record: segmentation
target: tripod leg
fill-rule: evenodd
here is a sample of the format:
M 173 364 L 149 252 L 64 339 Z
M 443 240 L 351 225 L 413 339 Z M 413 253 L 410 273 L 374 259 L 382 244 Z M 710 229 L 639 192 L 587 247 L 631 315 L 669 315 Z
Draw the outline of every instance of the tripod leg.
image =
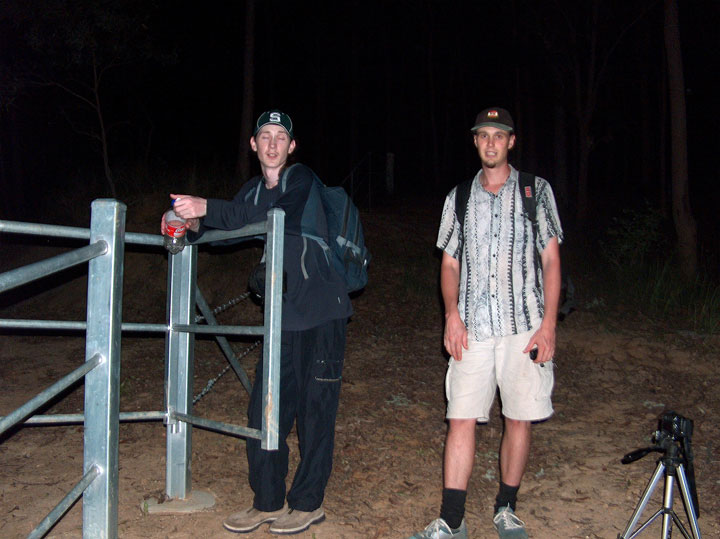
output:
M 674 478 L 672 474 L 666 474 L 666 478 L 664 496 L 663 507 L 662 530 L 661 538 L 665 539 L 670 539 L 672 531 L 673 515 L 673 494 Z
M 619 537 L 619 539 L 629 539 L 634 536 L 629 535 L 636 526 L 653 492 L 664 472 L 665 468 L 664 464 L 660 461 L 651 479 L 642 495 L 638 504 L 624 532 Z
M 681 464 L 677 466 L 677 474 L 679 481 L 680 490 L 685 506 L 687 516 L 693 535 L 693 539 L 701 539 L 701 537 L 695 509 L 692 499 L 690 495 L 689 486 L 683 465 Z

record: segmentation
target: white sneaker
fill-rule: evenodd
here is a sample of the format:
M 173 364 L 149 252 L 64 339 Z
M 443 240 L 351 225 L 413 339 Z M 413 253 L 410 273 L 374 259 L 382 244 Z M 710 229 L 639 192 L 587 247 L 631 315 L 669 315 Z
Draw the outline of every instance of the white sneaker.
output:
M 452 538 L 457 539 L 468 539 L 467 528 L 464 518 L 462 521 L 460 527 L 454 530 L 450 528 L 444 519 L 438 518 L 432 522 L 422 531 L 417 533 L 408 539 L 448 539 Z
M 523 521 L 517 517 L 513 511 L 508 505 L 499 509 L 493 519 L 499 538 L 504 539 L 527 539 L 528 537 L 525 529 L 525 525 Z

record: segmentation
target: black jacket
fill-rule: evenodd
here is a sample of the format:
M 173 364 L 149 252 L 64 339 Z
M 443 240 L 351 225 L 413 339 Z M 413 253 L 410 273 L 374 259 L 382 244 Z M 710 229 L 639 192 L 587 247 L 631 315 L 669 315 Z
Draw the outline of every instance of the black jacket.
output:
M 285 192 L 281 192 L 279 185 L 272 189 L 265 188 L 263 178 L 258 176 L 245 183 L 232 200 L 207 199 L 207 215 L 201 220 L 200 235 L 208 228 L 234 230 L 251 223 L 266 221 L 269 208 L 278 207 L 285 211 L 284 269 L 287 277 L 287 290 L 283 295 L 282 329 L 295 331 L 313 328 L 335 319 L 348 318 L 352 313 L 352 307 L 342 278 L 332 268 L 321 246 L 316 242 L 301 235 L 301 219 L 313 181 L 313 174 L 305 165 L 294 166 L 289 176 Z M 317 217 L 327 237 L 327 227 L 324 214 Z

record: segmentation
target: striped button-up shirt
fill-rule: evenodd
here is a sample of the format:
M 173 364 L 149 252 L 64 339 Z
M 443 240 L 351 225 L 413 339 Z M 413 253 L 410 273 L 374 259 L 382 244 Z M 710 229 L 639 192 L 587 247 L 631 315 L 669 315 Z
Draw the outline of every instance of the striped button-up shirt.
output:
M 542 178 L 535 178 L 537 209 L 537 238 L 534 246 L 532 223 L 524 213 L 523 204 L 518 185 L 518 171 L 511 166 L 511 174 L 496 195 L 482 188 L 482 171 L 478 172 L 473 181 L 462 232 L 455 211 L 455 187 L 446 197 L 436 246 L 458 260 L 462 257 L 458 309 L 472 340 L 482 340 L 492 336 L 504 336 L 539 328 L 544 313 L 541 260 L 539 256 L 554 236 L 562 243 L 562 230 L 552 190 L 549 184 Z

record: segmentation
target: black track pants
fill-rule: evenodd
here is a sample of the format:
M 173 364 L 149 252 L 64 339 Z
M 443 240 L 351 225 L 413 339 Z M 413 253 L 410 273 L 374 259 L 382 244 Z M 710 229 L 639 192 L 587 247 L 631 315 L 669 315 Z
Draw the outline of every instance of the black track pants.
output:
M 325 489 L 331 473 L 334 444 L 334 431 L 339 398 L 344 354 L 347 319 L 338 319 L 312 329 L 301 331 L 282 331 L 281 344 L 279 447 L 277 451 L 261 450 L 259 440 L 247 439 L 247 448 L 250 485 L 255 494 L 254 507 L 262 511 L 276 511 L 284 505 L 286 490 L 285 481 L 288 471 L 288 447 L 286 439 L 296 420 L 301 460 L 286 498 L 290 507 L 302 511 L 313 511 L 322 505 Z M 249 407 L 249 427 L 260 429 L 262 424 L 262 358 L 258 364 Z

